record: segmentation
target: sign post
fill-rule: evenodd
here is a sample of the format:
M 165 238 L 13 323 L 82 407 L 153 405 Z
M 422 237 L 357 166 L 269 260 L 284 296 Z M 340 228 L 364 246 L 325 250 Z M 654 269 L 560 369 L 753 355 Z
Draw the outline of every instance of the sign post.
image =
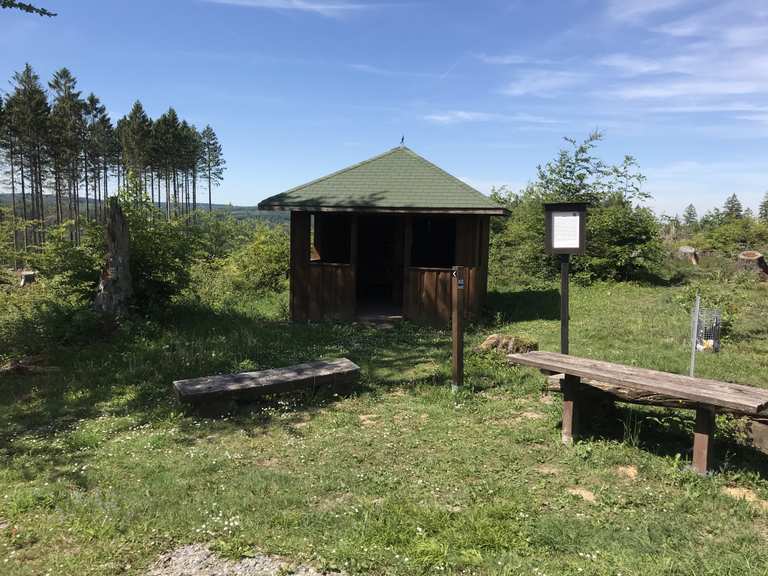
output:
M 545 246 L 547 253 L 559 256 L 561 269 L 561 353 L 569 354 L 569 288 L 570 254 L 584 254 L 586 245 L 586 203 L 548 203 L 544 205 L 545 211 Z
M 463 384 L 464 368 L 464 312 L 465 290 L 465 268 L 462 266 L 454 266 L 452 272 L 452 320 L 451 324 L 452 328 L 452 389 L 455 394 Z

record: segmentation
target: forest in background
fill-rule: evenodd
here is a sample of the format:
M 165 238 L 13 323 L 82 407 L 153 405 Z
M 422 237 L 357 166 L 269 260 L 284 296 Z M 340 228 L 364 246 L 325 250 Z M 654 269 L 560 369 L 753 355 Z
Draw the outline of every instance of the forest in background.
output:
M 40 247 L 45 241 L 50 227 L 66 225 L 71 239 L 77 244 L 89 222 L 104 222 L 106 201 L 125 185 L 129 172 L 137 177 L 145 194 L 167 220 L 180 216 L 190 218 L 198 209 L 203 192 L 203 205 L 212 210 L 213 189 L 221 183 L 225 166 L 222 147 L 213 128 L 209 125 L 201 130 L 184 120 L 171 108 L 155 120 L 151 119 L 138 99 L 128 114 L 113 123 L 104 105 L 94 93 L 83 96 L 72 73 L 66 68 L 55 71 L 46 88 L 28 63 L 23 70 L 14 74 L 8 94 L 0 99 L 0 171 L 3 185 L 10 197 L 10 208 L 4 216 L 12 222 L 14 251 L 26 254 L 28 247 Z

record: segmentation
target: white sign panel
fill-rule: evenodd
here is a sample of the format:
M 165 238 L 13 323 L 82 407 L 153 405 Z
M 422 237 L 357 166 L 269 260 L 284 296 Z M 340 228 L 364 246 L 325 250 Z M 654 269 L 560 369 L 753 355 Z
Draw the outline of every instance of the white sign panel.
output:
M 580 237 L 580 215 L 576 212 L 552 212 L 552 249 L 579 249 Z

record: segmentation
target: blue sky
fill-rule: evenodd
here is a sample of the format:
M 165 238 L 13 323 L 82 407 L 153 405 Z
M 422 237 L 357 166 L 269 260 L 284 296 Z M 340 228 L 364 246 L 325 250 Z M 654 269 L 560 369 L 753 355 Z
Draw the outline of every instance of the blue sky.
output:
M 50 20 L 8 11 L 0 11 L 0 79 L 7 79 L 29 61 L 46 81 L 57 67 L 68 66 L 78 78 L 81 90 L 98 94 L 114 118 L 124 115 L 137 97 L 154 117 L 172 105 L 193 124 L 214 126 L 224 147 L 228 170 L 217 200 L 245 205 L 386 150 L 398 144 L 402 133 L 410 147 L 483 191 L 502 185 L 519 188 L 535 176 L 535 166 L 555 156 L 565 135 L 581 139 L 597 127 L 606 133 L 600 152 L 607 160 L 619 161 L 626 152 L 635 155 L 648 179 L 645 187 L 657 212 L 676 213 L 692 201 L 702 213 L 734 192 L 753 209 L 768 189 L 768 2 L 753 0 L 473 0 L 155 0 L 151 1 L 39 0 L 38 4 L 60 13 Z

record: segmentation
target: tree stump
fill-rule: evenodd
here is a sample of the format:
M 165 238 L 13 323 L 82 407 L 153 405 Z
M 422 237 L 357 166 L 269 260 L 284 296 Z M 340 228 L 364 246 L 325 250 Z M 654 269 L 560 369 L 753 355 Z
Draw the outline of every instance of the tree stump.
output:
M 768 279 L 768 265 L 763 255 L 759 252 L 750 250 L 742 252 L 738 255 L 737 264 L 737 268 L 740 270 L 757 272 L 763 280 Z
M 693 265 L 698 265 L 700 260 L 699 254 L 695 248 L 690 246 L 682 246 L 677 249 L 676 254 L 676 258 L 683 260 L 687 260 Z
M 107 252 L 106 265 L 102 272 L 97 294 L 94 304 L 96 309 L 106 313 L 115 314 L 125 313 L 129 301 L 132 295 L 132 279 L 129 264 L 130 252 L 128 226 L 119 204 L 116 199 L 110 199 L 108 221 L 105 233 Z
M 37 272 L 33 270 L 22 270 L 20 274 L 20 287 L 24 287 L 33 284 L 36 280 Z

